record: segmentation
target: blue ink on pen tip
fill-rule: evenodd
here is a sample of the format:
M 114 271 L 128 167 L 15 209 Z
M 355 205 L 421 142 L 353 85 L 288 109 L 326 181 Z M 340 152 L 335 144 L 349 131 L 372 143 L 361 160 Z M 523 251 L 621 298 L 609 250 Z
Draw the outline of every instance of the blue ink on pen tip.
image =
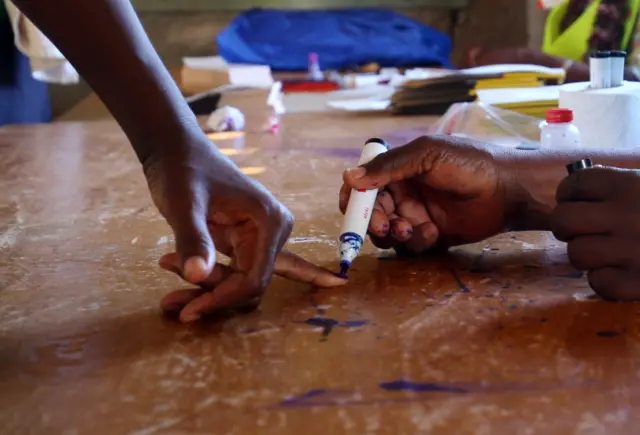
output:
M 340 262 L 340 271 L 338 275 L 337 273 L 337 276 L 343 279 L 347 279 L 347 273 L 350 269 L 351 263 L 347 261 L 344 261 Z

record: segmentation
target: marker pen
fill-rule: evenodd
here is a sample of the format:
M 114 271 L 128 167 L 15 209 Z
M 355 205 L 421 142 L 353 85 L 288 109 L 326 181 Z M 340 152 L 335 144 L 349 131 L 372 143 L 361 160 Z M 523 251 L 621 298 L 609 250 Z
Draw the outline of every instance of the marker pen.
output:
M 349 269 L 353 260 L 356 258 L 364 241 L 372 214 L 378 191 L 378 189 L 364 190 L 358 190 L 352 189 L 350 197 L 345 214 L 343 225 L 339 239 L 340 243 L 339 253 L 340 261 L 340 274 L 344 276 Z M 384 140 L 376 138 L 371 138 L 365 144 L 363 148 L 358 166 L 364 165 L 372 160 L 377 156 L 388 151 L 389 147 Z
M 611 71 L 611 87 L 621 86 L 623 82 L 624 78 L 624 72 L 626 56 L 627 55 L 625 51 L 616 50 L 610 52 Z
M 577 171 L 585 169 L 592 168 L 593 167 L 593 163 L 591 159 L 589 158 L 584 158 L 586 159 L 579 160 L 566 166 L 567 171 L 570 175 Z
M 607 51 L 597 51 L 590 54 L 590 87 L 595 89 L 611 87 L 611 64 L 610 53 Z

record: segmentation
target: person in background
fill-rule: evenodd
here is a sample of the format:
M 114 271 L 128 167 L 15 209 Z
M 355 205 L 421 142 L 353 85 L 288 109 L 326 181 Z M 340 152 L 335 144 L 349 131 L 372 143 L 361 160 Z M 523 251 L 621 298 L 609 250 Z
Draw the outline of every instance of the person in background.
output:
M 337 286 L 345 283 L 330 272 L 282 250 L 292 230 L 294 217 L 264 186 L 247 176 L 206 137 L 178 88 L 152 46 L 129 0 L 14 0 L 14 4 L 48 37 L 79 72 L 103 101 L 123 130 L 135 151 L 143 169 L 153 201 L 172 229 L 176 239 L 176 252 L 163 256 L 160 266 L 179 275 L 199 288 L 170 293 L 161 303 L 163 310 L 179 312 L 182 322 L 193 322 L 204 314 L 224 308 L 252 308 L 257 306 L 274 273 L 319 286 Z M 228 266 L 216 262 L 216 250 L 232 258 Z
M 627 52 L 627 66 L 625 70 L 625 81 L 640 81 L 640 35 L 637 28 L 640 11 L 640 0 L 567 0 L 550 10 L 546 22 L 542 50 L 536 50 L 523 47 L 490 50 L 476 47 L 470 50 L 468 62 L 471 67 L 495 64 L 532 64 L 555 68 L 564 68 L 567 82 L 589 81 L 588 57 L 590 52 L 600 50 L 623 50 Z
M 14 43 L 14 36 L 4 3 L 4 1 L 0 0 L 0 126 L 11 124 L 42 123 L 51 121 L 51 111 L 49 95 L 49 89 L 47 84 L 36 80 L 32 77 L 29 59 L 18 50 Z
M 640 201 L 632 199 L 640 197 L 640 170 L 618 168 L 640 168 L 640 153 L 632 150 L 558 150 L 518 151 L 451 136 L 432 136 L 419 138 L 405 146 L 392 149 L 359 168 L 345 172 L 339 201 L 340 209 L 344 214 L 351 189 L 380 188 L 369 227 L 369 235 L 375 245 L 383 249 L 393 248 L 400 254 L 422 254 L 437 249 L 480 241 L 506 231 L 549 230 L 561 241 L 566 241 L 569 260 L 577 269 L 586 271 L 590 286 L 603 298 L 613 300 L 640 300 Z M 587 157 L 593 158 L 594 163 L 604 165 L 567 175 L 566 165 Z

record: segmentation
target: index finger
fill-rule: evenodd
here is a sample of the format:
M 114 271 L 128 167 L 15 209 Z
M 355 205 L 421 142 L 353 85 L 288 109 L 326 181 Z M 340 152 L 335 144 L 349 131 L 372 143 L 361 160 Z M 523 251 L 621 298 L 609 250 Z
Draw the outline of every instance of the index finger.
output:
M 349 188 L 360 189 L 382 188 L 392 182 L 406 179 L 423 172 L 423 164 L 426 157 L 424 153 L 426 149 L 424 139 L 421 138 L 401 147 L 393 148 L 386 152 L 377 156 L 372 160 L 358 168 L 343 173 L 343 181 Z
M 184 294 L 179 294 L 180 298 L 190 300 L 180 312 L 180 318 L 182 322 L 187 323 L 195 321 L 204 314 L 213 312 L 223 309 L 237 307 L 252 301 L 258 301 L 264 289 L 256 285 L 256 281 L 241 271 L 233 271 L 226 276 L 213 291 L 205 292 L 198 290 L 193 290 Z M 274 268 L 275 273 L 283 277 L 296 281 L 310 284 L 321 287 L 335 287 L 345 284 L 346 280 L 338 277 L 328 270 L 315 265 L 290 252 L 282 251 L 276 258 Z M 171 302 L 176 303 L 172 298 Z
M 302 258 L 297 255 L 287 251 L 283 251 L 278 254 L 275 264 L 275 273 L 280 276 L 296 281 L 310 284 L 320 287 L 334 287 L 346 284 L 346 280 L 337 276 L 330 271 L 322 267 L 316 265 Z
M 340 189 L 339 196 L 339 208 L 342 214 L 343 214 L 347 211 L 346 210 L 350 196 L 351 191 L 352 189 L 345 184 L 343 183 Z
M 629 182 L 631 177 L 636 177 L 635 171 L 608 167 L 595 167 L 577 171 L 565 178 L 559 185 L 556 194 L 556 201 L 559 203 L 569 201 L 591 201 L 595 202 L 602 201 L 609 199 L 619 191 L 624 186 Z

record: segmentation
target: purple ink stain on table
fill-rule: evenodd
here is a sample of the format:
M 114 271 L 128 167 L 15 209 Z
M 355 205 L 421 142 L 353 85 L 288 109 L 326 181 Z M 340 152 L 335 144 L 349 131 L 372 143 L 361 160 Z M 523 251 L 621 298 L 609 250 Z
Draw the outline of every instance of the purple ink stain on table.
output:
M 462 280 L 455 269 L 450 269 L 450 271 L 455 280 L 459 287 L 461 292 L 464 293 L 470 293 L 471 291 Z
M 356 160 L 360 158 L 362 152 L 362 148 L 315 148 L 307 150 L 317 154 L 325 155 L 335 157 L 340 157 L 346 159 L 352 159 Z
M 343 322 L 340 326 L 347 327 L 358 327 L 367 325 L 369 322 L 365 320 L 353 320 L 351 321 L 347 321 Z
M 305 323 L 312 326 L 325 327 L 333 327 L 338 326 L 340 322 L 334 319 L 328 318 L 314 317 L 312 317 L 308 319 L 303 322 Z
M 387 391 L 402 391 L 425 392 L 437 392 L 460 393 L 467 393 L 468 391 L 459 387 L 445 384 L 431 383 L 414 382 L 406 380 L 401 379 L 393 381 L 379 384 L 379 387 Z
M 293 406 L 298 405 L 310 399 L 327 394 L 327 390 L 323 389 L 313 389 L 301 395 L 297 396 L 291 397 L 280 402 L 280 405 L 285 406 Z
M 335 327 L 351 328 L 364 326 L 370 323 L 366 320 L 350 320 L 342 322 L 331 318 L 319 317 L 320 316 L 315 316 L 298 323 L 304 323 L 311 326 L 319 327 L 323 328 L 321 340 L 326 340 L 331 333 Z

